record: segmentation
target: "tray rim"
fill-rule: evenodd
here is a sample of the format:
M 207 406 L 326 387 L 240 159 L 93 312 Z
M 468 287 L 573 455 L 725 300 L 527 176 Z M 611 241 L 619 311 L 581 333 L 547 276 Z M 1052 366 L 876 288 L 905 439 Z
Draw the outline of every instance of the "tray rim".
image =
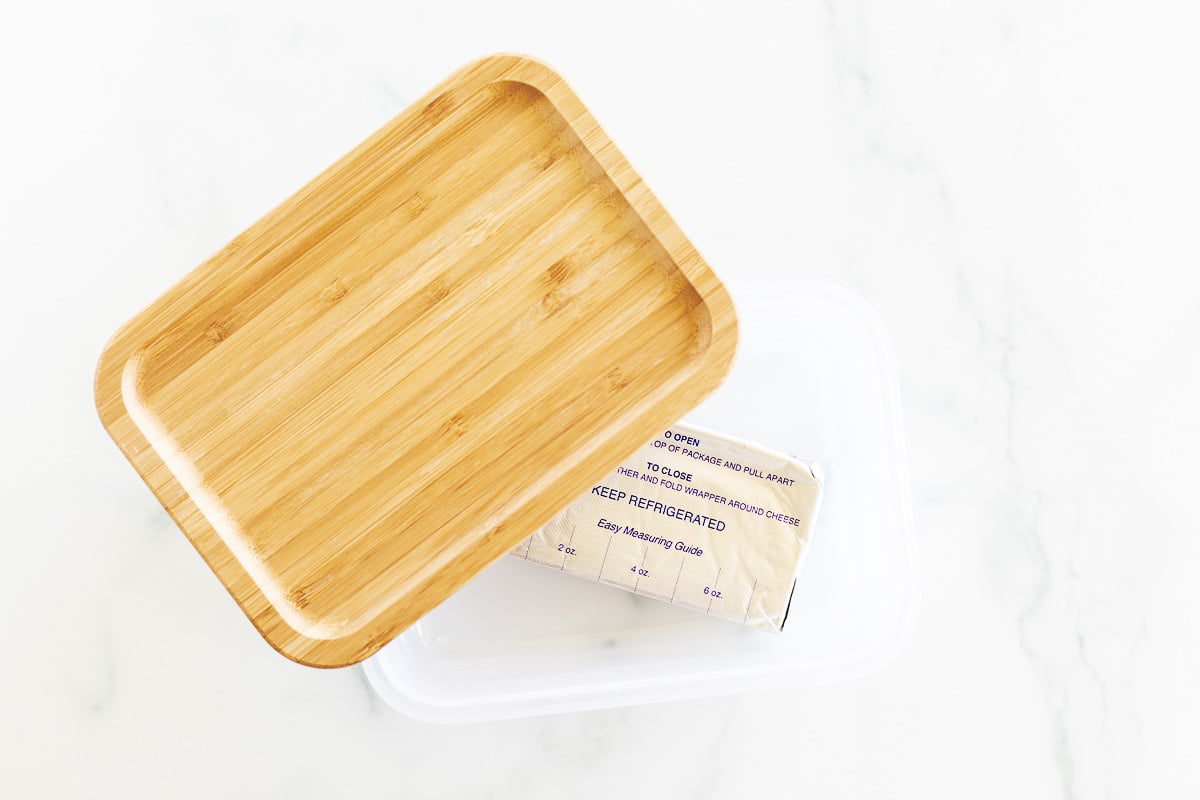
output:
M 313 638 L 289 626 L 200 511 L 128 412 L 125 397 L 125 367 L 137 356 L 147 339 L 166 329 L 181 310 L 191 305 L 190 294 L 209 271 L 218 268 L 229 245 L 201 263 L 115 331 L 101 353 L 94 376 L 94 396 L 99 417 L 107 432 L 260 634 L 274 649 L 293 661 L 313 667 L 343 667 L 366 660 L 404 629 L 383 636 L 371 632 L 372 625 L 331 639 Z M 737 343 L 737 322 L 731 297 L 711 269 L 563 78 L 545 63 L 523 55 L 501 54 L 481 58 L 462 66 L 246 229 L 288 212 L 290 206 L 327 177 L 347 168 L 355 157 L 396 126 L 423 112 L 450 91 L 476 91 L 496 82 L 522 83 L 541 93 L 555 107 L 697 293 L 709 314 L 711 338 L 704 350 L 677 373 L 695 377 L 691 400 L 675 414 L 659 413 L 660 423 L 669 425 L 718 387 L 730 370 Z M 608 447 L 623 459 L 643 444 L 639 440 L 626 447 Z M 669 399 L 657 398 L 648 401 L 651 410 L 672 406 Z M 597 479 L 610 471 L 605 464 L 593 470 Z

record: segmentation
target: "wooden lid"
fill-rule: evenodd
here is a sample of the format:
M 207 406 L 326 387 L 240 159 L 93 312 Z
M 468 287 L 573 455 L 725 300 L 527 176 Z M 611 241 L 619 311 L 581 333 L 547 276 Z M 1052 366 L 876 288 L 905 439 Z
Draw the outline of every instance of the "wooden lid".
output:
M 460 70 L 216 254 L 116 332 L 96 369 L 96 397 L 101 419 L 113 438 L 268 642 L 290 659 L 316 666 L 342 666 L 367 658 L 585 491 L 665 426 L 672 424 L 722 382 L 736 346 L 736 321 L 730 299 L 718 280 L 562 79 L 540 62 L 497 55 Z

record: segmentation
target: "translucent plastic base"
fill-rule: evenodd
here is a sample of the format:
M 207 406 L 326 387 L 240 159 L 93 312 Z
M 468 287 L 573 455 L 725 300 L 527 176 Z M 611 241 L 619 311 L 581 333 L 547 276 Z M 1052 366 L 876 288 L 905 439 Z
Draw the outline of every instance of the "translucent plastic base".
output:
M 859 297 L 835 285 L 798 281 L 731 289 L 738 308 L 741 344 L 731 377 L 688 421 L 821 463 L 827 492 L 783 633 L 773 634 L 742 627 L 509 558 L 499 561 L 364 665 L 372 685 L 388 703 L 410 716 L 431 721 L 474 721 L 822 683 L 857 677 L 880 667 L 902 650 L 917 620 L 919 581 L 897 378 L 890 343 L 876 315 Z

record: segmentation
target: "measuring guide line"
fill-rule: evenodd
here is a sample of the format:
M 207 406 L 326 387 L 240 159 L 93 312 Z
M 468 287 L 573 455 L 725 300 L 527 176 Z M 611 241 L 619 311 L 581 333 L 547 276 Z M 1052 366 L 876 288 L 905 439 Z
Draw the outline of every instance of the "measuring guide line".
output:
M 527 542 L 526 547 L 524 551 L 523 558 L 528 561 L 529 559 L 529 554 L 533 544 L 534 540 L 536 534 L 530 536 Z
M 710 594 L 708 605 L 705 614 L 710 613 L 713 601 L 715 599 L 721 573 L 722 569 L 719 568 L 712 587 L 712 594 Z
M 754 594 L 757 588 L 758 581 L 755 577 L 747 603 L 745 612 L 743 618 L 743 623 L 744 625 L 749 616 L 749 614 L 753 600 Z
M 565 547 L 562 552 L 564 552 L 561 566 L 560 567 L 560 571 L 565 571 L 568 557 L 574 553 L 571 546 L 574 538 L 576 527 L 577 526 L 573 525 Z
M 604 553 L 596 579 L 599 583 L 602 579 L 604 568 L 615 532 L 609 534 L 609 536 Z
M 641 563 L 638 569 L 637 578 L 634 585 L 633 590 L 636 594 L 642 576 L 648 572 L 644 569 L 649 550 L 649 546 L 647 544 L 644 548 Z
M 674 603 L 678 589 L 679 583 L 686 560 L 686 556 L 680 561 L 680 566 L 669 602 Z

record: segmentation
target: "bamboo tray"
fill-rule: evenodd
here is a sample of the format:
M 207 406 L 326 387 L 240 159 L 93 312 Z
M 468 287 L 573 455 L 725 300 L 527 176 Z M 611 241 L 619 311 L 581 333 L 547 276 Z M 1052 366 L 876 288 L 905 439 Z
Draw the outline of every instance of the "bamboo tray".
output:
M 562 79 L 538 61 L 496 55 L 463 68 L 230 243 L 117 332 L 102 354 L 95 379 L 98 413 L 112 437 L 267 641 L 290 659 L 316 666 L 344 666 L 372 655 L 700 401 L 725 378 L 736 344 L 736 316 L 723 286 Z

